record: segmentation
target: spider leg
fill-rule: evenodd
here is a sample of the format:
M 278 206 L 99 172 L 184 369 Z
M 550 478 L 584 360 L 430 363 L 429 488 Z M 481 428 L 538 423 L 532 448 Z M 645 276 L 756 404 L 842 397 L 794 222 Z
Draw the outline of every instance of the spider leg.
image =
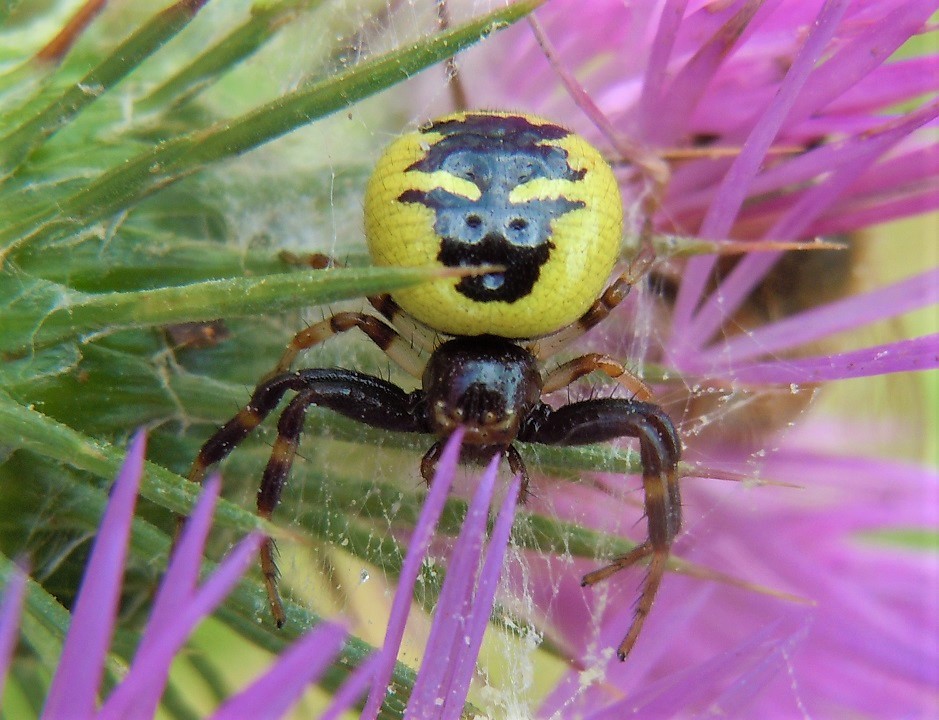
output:
M 573 403 L 554 410 L 542 404 L 532 414 L 533 421 L 523 427 L 519 440 L 551 445 L 567 446 L 602 442 L 625 436 L 638 437 L 643 471 L 644 503 L 648 526 L 648 539 L 625 555 L 615 559 L 607 566 L 587 574 L 581 584 L 592 585 L 645 558 L 650 557 L 649 569 L 628 631 L 616 652 L 622 661 L 633 647 L 652 606 L 665 569 L 671 546 L 681 527 L 681 502 L 677 471 L 681 453 L 681 443 L 671 419 L 656 404 L 615 398 L 605 398 Z
M 433 479 L 439 459 L 442 453 L 444 443 L 442 440 L 438 440 L 429 448 L 421 459 L 420 468 L 420 472 L 425 484 L 429 487 Z
M 509 445 L 506 449 L 506 456 L 511 473 L 520 477 L 519 504 L 526 504 L 530 495 L 529 490 L 530 478 L 525 464 L 523 459 L 514 445 Z
M 420 378 L 423 370 L 424 361 L 394 329 L 376 317 L 362 312 L 339 312 L 298 332 L 289 343 L 271 376 L 287 372 L 300 352 L 319 344 L 335 335 L 358 328 L 376 345 L 398 365 L 412 376 Z
M 607 355 L 598 353 L 590 353 L 574 359 L 559 366 L 546 375 L 543 382 L 542 393 L 547 394 L 565 387 L 587 374 L 596 370 L 600 370 L 627 390 L 637 399 L 643 401 L 650 401 L 653 396 L 651 389 L 637 376 L 626 368 L 621 362 Z
M 645 222 L 641 233 L 639 253 L 620 274 L 615 277 L 596 301 L 573 323 L 551 334 L 534 340 L 527 344 L 527 349 L 540 361 L 547 359 L 600 323 L 628 296 L 633 286 L 646 274 L 654 257 L 651 250 L 651 226 Z
M 524 504 L 528 500 L 530 478 L 525 463 L 514 445 L 510 445 L 504 449 L 511 473 L 520 477 L 520 484 L 519 503 Z M 421 475 L 428 487 L 432 481 L 444 444 L 444 440 L 439 440 L 430 447 L 421 460 L 420 469 Z
M 455 55 L 446 58 L 445 65 L 446 73 L 451 102 L 455 111 L 465 111 L 469 106 L 468 96 L 460 75 Z M 448 30 L 452 25 L 449 11 L 446 0 L 435 0 L 438 28 L 442 31 Z
M 437 344 L 436 340 L 438 333 L 428 326 L 418 321 L 403 310 L 389 293 L 372 294 L 366 298 L 373 308 L 398 329 L 398 334 L 404 336 L 413 346 L 426 353 L 430 353 Z M 295 265 L 307 266 L 316 269 L 326 269 L 334 267 L 345 267 L 342 262 L 324 254 L 318 253 L 310 253 L 299 255 L 284 250 L 279 256 L 286 262 Z M 289 369 L 289 364 L 281 370 Z M 278 368 L 284 363 L 283 358 Z
M 366 374 L 340 369 L 305 369 L 273 377 L 259 385 L 248 404 L 203 445 L 190 472 L 190 480 L 201 482 L 208 467 L 226 457 L 277 405 L 287 390 L 298 392 L 284 410 L 278 422 L 278 435 L 263 476 L 257 498 L 258 515 L 269 520 L 278 503 L 296 453 L 307 409 L 312 405 L 322 406 L 370 426 L 402 432 L 429 432 L 420 409 L 424 395 L 419 391 L 408 393 L 392 383 Z M 287 618 L 277 588 L 278 573 L 274 557 L 274 543 L 267 537 L 260 548 L 260 560 L 273 616 L 279 628 Z
M 202 484 L 208 468 L 226 457 L 274 410 L 287 392 L 301 390 L 305 385 L 299 373 L 284 373 L 264 381 L 257 386 L 247 404 L 208 439 L 203 445 L 193 462 L 188 475 L 188 480 Z
M 582 580 L 582 586 L 592 585 L 622 569 L 631 565 L 646 557 L 651 556 L 647 572 L 640 596 L 635 606 L 633 620 L 624 638 L 616 650 L 620 660 L 625 660 L 638 638 L 646 618 L 651 610 L 666 567 L 671 545 L 655 549 L 649 540 L 626 554 L 615 559 L 610 565 L 588 574 Z
M 627 271 L 615 278 L 596 301 L 573 323 L 545 337 L 533 341 L 528 348 L 538 360 L 544 360 L 552 356 L 565 346 L 582 335 L 605 319 L 615 307 L 621 303 L 628 295 L 635 281 L 630 270 Z

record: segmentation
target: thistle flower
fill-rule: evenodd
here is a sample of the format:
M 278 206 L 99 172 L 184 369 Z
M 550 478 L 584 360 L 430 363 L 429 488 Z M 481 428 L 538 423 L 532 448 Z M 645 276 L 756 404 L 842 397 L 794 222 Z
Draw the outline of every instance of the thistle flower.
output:
M 440 35 L 418 24 L 419 3 L 391 3 L 374 19 L 339 8 L 326 24 L 302 0 L 242 5 L 179 1 L 141 24 L 113 3 L 91 26 L 69 23 L 53 43 L 46 31 L 72 10 L 64 4 L 21 4 L 0 35 L 5 57 L 24 61 L 1 76 L 0 155 L 0 353 L 3 512 L 13 537 L 26 539 L 45 583 L 56 567 L 75 568 L 73 549 L 90 529 L 88 478 L 110 479 L 114 455 L 95 438 L 123 437 L 128 428 L 149 424 L 158 461 L 181 472 L 193 456 L 194 423 L 215 424 L 239 404 L 300 321 L 272 324 L 270 313 L 397 288 L 427 275 L 352 268 L 323 275 L 290 272 L 267 244 L 328 251 L 358 261 L 356 213 L 369 160 L 415 108 L 413 93 L 382 103 L 380 114 L 354 102 L 417 72 L 535 6 L 525 1 Z M 599 543 L 615 544 L 637 518 L 631 482 L 618 475 L 593 475 L 593 484 L 537 478 L 534 500 L 514 539 L 528 549 L 560 550 L 561 561 L 527 552 L 510 562 L 515 598 L 500 596 L 506 607 L 537 615 L 554 652 L 576 669 L 548 691 L 542 714 L 680 716 L 713 706 L 735 715 L 871 713 L 930 708 L 934 652 L 918 643 L 912 628 L 933 628 L 935 615 L 925 600 L 935 577 L 933 557 L 897 540 L 930 527 L 935 474 L 891 461 L 858 459 L 854 447 L 869 440 L 865 419 L 812 416 L 794 432 L 776 435 L 805 405 L 781 400 L 807 382 L 936 366 L 934 336 L 846 351 L 816 344 L 831 334 L 935 304 L 936 270 L 868 293 L 841 284 L 833 301 L 816 310 L 796 307 L 780 318 L 748 299 L 752 287 L 769 288 L 771 253 L 755 253 L 733 267 L 701 258 L 656 267 L 664 301 L 645 296 L 622 308 L 618 330 L 585 341 L 644 364 L 689 444 L 687 531 L 676 548 L 689 573 L 725 573 L 765 591 L 670 575 L 640 644 L 624 666 L 609 656 L 628 620 L 635 584 L 624 576 L 590 591 L 577 586 Z M 935 55 L 892 60 L 894 49 L 927 22 L 931 3 L 625 3 L 551 1 L 539 15 L 552 61 L 524 27 L 499 46 L 496 33 L 464 75 L 473 106 L 523 108 L 563 121 L 642 170 L 619 167 L 625 196 L 638 218 L 651 209 L 654 229 L 688 236 L 786 239 L 853 231 L 937 206 L 935 146 L 924 132 L 935 113 Z M 293 520 L 325 545 L 340 546 L 394 578 L 403 572 L 404 525 L 422 493 L 406 490 L 415 466 L 394 464 L 401 440 L 316 418 L 310 428 L 311 457 L 295 472 Z M 367 661 L 334 698 L 350 704 L 370 682 L 400 714 L 452 712 L 464 687 L 486 602 L 479 598 L 459 667 L 437 668 L 448 631 L 437 631 L 420 687 L 396 666 L 392 682 L 382 682 L 392 651 Z M 235 591 L 226 608 L 238 632 L 270 650 L 280 650 L 312 620 L 299 604 L 282 634 L 257 622 L 258 608 Z M 166 323 L 233 317 L 235 341 L 199 349 L 155 331 Z M 141 489 L 147 499 L 172 512 L 183 508 L 178 477 L 154 469 Z M 622 455 L 569 453 L 560 464 L 580 469 L 623 466 Z M 256 526 L 251 512 L 222 504 L 216 522 L 230 531 Z M 796 483 L 802 490 L 721 484 L 693 473 Z M 396 47 L 381 55 L 366 46 L 389 19 Z M 372 454 L 335 451 L 336 439 L 375 447 L 377 472 L 362 467 Z M 513 659 L 511 684 L 535 674 L 528 648 Z M 436 621 L 465 622 L 465 594 L 458 594 Z M 233 460 L 229 476 L 255 477 L 249 450 Z M 238 156 L 309 122 L 314 126 L 251 156 Z M 755 434 L 753 406 L 781 413 Z M 518 695 L 492 703 L 530 710 L 538 700 Z M 568 72 L 578 103 L 558 87 L 559 70 Z M 342 109 L 342 135 L 321 118 Z M 905 431 L 888 417 L 883 444 Z M 492 585 L 494 574 L 484 568 L 478 583 Z
M 780 285 L 799 288 L 798 258 L 773 274 L 781 252 L 753 252 L 731 265 L 704 256 L 660 266 L 656 283 L 672 300 L 647 294 L 586 343 L 648 363 L 651 377 L 661 377 L 660 398 L 681 423 L 693 467 L 685 478 L 686 532 L 675 548 L 687 571 L 728 573 L 740 583 L 668 576 L 639 644 L 623 667 L 610 652 L 629 623 L 636 579 L 617 576 L 607 589 L 577 587 L 577 578 L 595 565 L 586 560 L 534 562 L 513 580 L 517 593 L 530 593 L 540 613 L 549 613 L 548 634 L 574 668 L 551 693 L 539 712 L 588 717 L 678 717 L 718 711 L 725 716 L 927 716 L 936 712 L 939 650 L 927 641 L 937 630 L 935 555 L 888 540 L 893 532 L 927 533 L 936 526 L 936 472 L 895 460 L 869 459 L 859 433 L 870 431 L 863 417 L 833 418 L 811 413 L 786 433 L 805 405 L 786 396 L 813 396 L 818 383 L 938 367 L 939 334 L 932 334 L 844 350 L 831 337 L 938 303 L 939 269 L 922 268 L 912 277 L 864 293 L 847 282 L 836 291 L 758 300 Z M 557 0 L 536 12 L 532 29 L 519 26 L 467 61 L 463 76 L 471 105 L 520 107 L 561 121 L 633 163 L 620 169 L 625 197 L 637 210 L 636 233 L 647 210 L 657 231 L 715 238 L 788 240 L 847 232 L 939 206 L 939 167 L 930 133 L 939 111 L 935 93 L 937 54 L 891 57 L 908 38 L 928 31 L 933 2 L 719 4 L 589 4 Z M 615 534 L 632 532 L 631 484 L 602 475 L 587 487 L 541 479 L 536 510 Z M 696 476 L 764 478 L 787 487 L 730 486 Z M 812 285 L 836 284 L 837 263 L 808 278 Z M 893 419 L 874 426 L 895 436 L 916 431 Z M 665 173 L 662 157 L 679 157 Z M 525 67 L 524 76 L 495 69 Z
M 97 535 L 73 612 L 69 631 L 43 707 L 42 718 L 89 718 L 109 719 L 153 717 L 168 680 L 170 665 L 197 624 L 222 602 L 252 562 L 261 541 L 256 533 L 239 542 L 211 575 L 200 584 L 196 583 L 220 483 L 217 477 L 208 482 L 183 531 L 156 597 L 148 624 L 126 674 L 98 708 L 97 699 L 104 673 L 108 649 L 114 630 L 134 508 L 143 469 L 145 437 L 139 432 L 129 447 L 127 459 L 115 481 L 111 499 Z M 247 717 L 280 717 L 294 704 L 309 683 L 318 679 L 334 660 L 347 634 L 340 625 L 323 624 L 311 631 L 278 659 L 266 675 L 230 699 L 212 716 L 217 719 Z M 0 627 L 3 654 L 0 658 L 0 678 L 6 678 L 26 587 L 26 576 L 20 571 L 13 571 L 5 588 Z
M 485 556 L 481 557 L 488 518 L 488 510 L 495 492 L 499 457 L 491 461 L 480 481 L 451 554 L 446 579 L 435 611 L 433 623 L 405 718 L 460 718 L 462 714 L 484 632 L 487 628 L 507 547 L 520 487 L 520 478 L 515 478 L 502 502 Z M 419 570 L 432 540 L 434 527 L 442 512 L 456 471 L 463 430 L 457 430 L 447 442 L 419 520 L 412 534 L 409 553 L 402 570 L 375 679 L 363 713 L 364 718 L 374 717 L 384 696 L 403 633 Z
M 196 582 L 220 486 L 218 476 L 209 480 L 174 550 L 135 655 L 125 675 L 98 708 L 97 699 L 115 623 L 135 504 L 143 471 L 145 436 L 139 432 L 131 443 L 126 460 L 117 477 L 86 570 L 59 661 L 43 707 L 42 717 L 111 720 L 153 717 L 167 684 L 170 666 L 196 625 L 222 602 L 246 570 L 261 544 L 257 533 L 245 537 L 200 586 Z M 461 717 L 480 644 L 491 611 L 517 502 L 520 481 L 516 478 L 502 502 L 488 547 L 484 549 L 489 507 L 495 493 L 497 462 L 493 461 L 481 479 L 463 529 L 454 546 L 450 575 L 444 585 L 427 649 L 428 662 L 420 668 L 405 717 Z M 388 687 L 419 570 L 444 507 L 458 463 L 462 434 L 458 432 L 449 440 L 442 454 L 432 489 L 414 531 L 384 648 L 352 673 L 319 718 L 338 718 L 370 688 L 369 701 L 361 717 L 376 718 Z M 347 634 L 340 624 L 323 622 L 282 653 L 269 670 L 244 689 L 226 699 L 212 715 L 215 720 L 284 717 L 310 684 L 317 681 L 337 659 Z M 14 566 L 0 602 L 0 690 L 10 668 L 28 576 Z

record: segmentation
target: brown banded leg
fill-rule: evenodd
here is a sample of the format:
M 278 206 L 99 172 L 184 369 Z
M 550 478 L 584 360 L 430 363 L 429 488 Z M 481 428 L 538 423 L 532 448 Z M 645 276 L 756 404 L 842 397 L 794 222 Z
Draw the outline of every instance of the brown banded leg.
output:
M 467 93 L 461 79 L 455 57 L 451 55 L 445 62 L 449 90 L 454 111 L 465 111 L 469 106 Z M 435 0 L 438 27 L 442 32 L 447 30 L 452 26 L 446 0 Z
M 418 321 L 400 307 L 389 293 L 366 296 L 372 307 L 397 328 L 399 334 L 408 341 L 410 345 L 427 354 L 431 352 L 439 343 L 439 333 L 428 326 Z
M 518 440 L 565 446 L 602 442 L 625 436 L 638 437 L 643 476 L 644 504 L 648 527 L 648 539 L 625 555 L 615 559 L 608 565 L 586 575 L 581 582 L 585 585 L 592 585 L 649 556 L 650 563 L 633 616 L 632 622 L 617 652 L 621 660 L 625 659 L 635 643 L 653 603 L 664 573 L 671 546 L 681 527 L 681 502 L 677 468 L 681 453 L 681 443 L 673 423 L 666 413 L 654 404 L 615 398 L 605 398 L 572 403 L 553 411 L 545 406 L 540 408 L 539 423 L 522 429 Z
M 534 340 L 526 346 L 539 361 L 545 360 L 604 320 L 629 294 L 632 288 L 647 272 L 654 258 L 654 253 L 651 249 L 651 227 L 646 221 L 641 234 L 639 253 L 626 269 L 611 282 L 600 296 L 582 316 L 572 324 L 544 337 Z
M 530 478 L 524 460 L 513 445 L 509 445 L 504 451 L 512 474 L 520 476 L 520 484 L 519 503 L 525 504 L 529 495 Z M 430 486 L 440 457 L 442 452 L 445 441 L 439 440 L 430 447 L 421 460 L 420 469 L 421 475 L 426 484 Z
M 193 464 L 189 477 L 192 481 L 201 482 L 210 466 L 226 457 L 261 421 L 275 409 L 286 392 L 292 390 L 298 393 L 289 403 L 278 421 L 278 434 L 258 492 L 258 515 L 269 520 L 278 503 L 296 453 L 307 409 L 312 405 L 322 406 L 370 426 L 402 432 L 429 432 L 422 414 L 423 393 L 419 391 L 408 393 L 390 382 L 365 374 L 343 369 L 305 369 L 274 377 L 260 384 L 253 394 L 247 406 L 206 441 Z M 260 561 L 273 616 L 279 627 L 286 619 L 277 586 L 278 572 L 274 558 L 275 548 L 272 540 L 266 537 L 260 549 Z
M 640 595 L 635 605 L 633 619 L 625 637 L 617 648 L 617 655 L 621 661 L 625 660 L 638 639 L 645 621 L 651 610 L 665 571 L 670 552 L 670 545 L 654 549 L 648 541 L 634 548 L 632 552 L 617 558 L 609 565 L 584 576 L 581 582 L 581 586 L 589 586 L 597 583 L 622 569 L 627 568 L 645 558 L 651 557 Z
M 527 503 L 530 493 L 529 491 L 530 479 L 524 460 L 513 445 L 509 445 L 505 451 L 510 470 L 513 475 L 519 476 L 520 480 L 519 503 L 523 504 Z
M 421 459 L 420 468 L 420 472 L 423 479 L 428 487 L 431 485 L 444 444 L 444 440 L 438 440 L 429 448 Z
M 387 292 L 366 296 L 367 300 L 377 312 L 398 329 L 398 334 L 406 338 L 411 345 L 427 353 L 431 352 L 437 344 L 436 340 L 437 332 L 416 320 L 406 313 Z M 345 267 L 344 263 L 324 254 L 318 253 L 311 253 L 300 255 L 287 251 L 282 251 L 279 256 L 287 263 L 320 270 L 335 267 Z
M 608 376 L 630 392 L 634 398 L 643 401 L 650 401 L 653 397 L 653 393 L 640 378 L 631 372 L 619 361 L 605 354 L 591 353 L 574 359 L 555 368 L 545 377 L 542 390 L 544 394 L 550 393 L 563 388 L 569 385 L 578 379 L 596 370 L 603 372 Z
M 318 270 L 326 269 L 332 267 L 342 267 L 342 263 L 336 260 L 330 256 L 322 253 L 309 253 L 297 254 L 288 250 L 282 250 L 279 254 L 279 258 L 287 264 L 302 267 L 307 267 Z
M 552 356 L 562 348 L 594 327 L 608 316 L 611 311 L 627 297 L 633 284 L 630 279 L 631 275 L 627 272 L 617 277 L 583 315 L 570 325 L 552 334 L 531 343 L 528 348 L 538 360 L 544 360 Z
M 274 509 L 279 503 L 283 488 L 295 457 L 305 418 L 307 408 L 315 401 L 314 391 L 306 390 L 297 394 L 291 401 L 278 420 L 278 433 L 257 494 L 257 514 L 266 520 L 271 520 Z M 284 625 L 286 617 L 278 587 L 279 573 L 275 559 L 276 547 L 272 538 L 265 537 L 259 549 L 260 563 L 272 615 L 278 628 Z
M 188 480 L 201 484 L 209 467 L 222 460 L 256 428 L 273 410 L 288 391 L 299 390 L 304 387 L 304 382 L 300 373 L 286 373 L 269 379 L 258 385 L 245 407 L 213 434 L 202 446 L 190 469 Z
M 283 355 L 271 374 L 273 376 L 288 371 L 300 351 L 311 348 L 338 334 L 358 328 L 390 358 L 410 375 L 420 378 L 422 374 L 424 361 L 394 329 L 376 317 L 362 312 L 339 312 L 298 332 L 288 345 Z
M 246 406 L 212 435 L 201 447 L 190 468 L 187 479 L 201 485 L 205 478 L 208 468 L 225 458 L 275 409 L 285 394 L 289 391 L 301 389 L 305 384 L 299 373 L 289 373 L 272 378 L 258 385 Z M 177 540 L 186 517 L 177 515 L 175 536 Z

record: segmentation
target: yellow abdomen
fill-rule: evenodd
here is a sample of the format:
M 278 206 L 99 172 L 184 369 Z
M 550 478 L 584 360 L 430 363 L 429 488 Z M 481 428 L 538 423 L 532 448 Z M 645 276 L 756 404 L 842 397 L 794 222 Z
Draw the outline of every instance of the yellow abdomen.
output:
M 619 254 L 624 210 L 613 172 L 598 151 L 579 136 L 544 119 L 526 115 L 497 112 L 467 112 L 444 117 L 393 142 L 379 160 L 365 192 L 365 227 L 369 249 L 376 264 L 384 266 L 439 265 L 453 267 L 503 266 L 506 271 L 437 281 L 392 294 L 395 300 L 416 319 L 441 332 L 454 335 L 490 334 L 508 338 L 529 338 L 549 334 L 577 320 L 601 294 Z

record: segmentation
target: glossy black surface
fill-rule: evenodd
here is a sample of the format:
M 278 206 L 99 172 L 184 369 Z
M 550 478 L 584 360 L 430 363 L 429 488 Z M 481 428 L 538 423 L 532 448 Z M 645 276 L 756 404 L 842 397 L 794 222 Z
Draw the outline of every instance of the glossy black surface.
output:
M 517 437 L 520 424 L 539 402 L 541 381 L 535 361 L 531 354 L 510 341 L 492 336 L 458 337 L 439 346 L 430 359 L 425 369 L 423 383 L 428 424 L 437 435 L 446 436 L 462 423 L 467 429 L 465 442 L 477 445 L 506 445 Z

